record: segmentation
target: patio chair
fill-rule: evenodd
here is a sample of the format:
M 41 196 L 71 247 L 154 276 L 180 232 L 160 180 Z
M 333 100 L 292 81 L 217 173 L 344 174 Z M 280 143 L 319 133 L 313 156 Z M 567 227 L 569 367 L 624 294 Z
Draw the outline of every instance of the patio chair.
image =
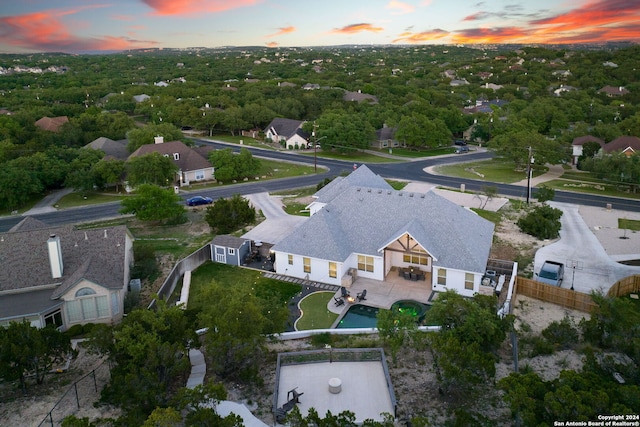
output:
M 341 297 L 339 298 L 334 297 L 334 301 L 336 306 L 340 306 L 345 304 L 344 298 Z
M 343 286 L 342 288 L 341 286 L 341 294 L 342 298 L 346 298 L 350 296 L 350 294 L 348 290 Z
M 404 271 L 403 274 L 404 279 L 409 280 L 411 280 L 411 273 L 408 271 Z
M 362 301 L 366 299 L 367 290 L 365 288 L 362 292 L 357 294 L 356 300 L 358 301 Z

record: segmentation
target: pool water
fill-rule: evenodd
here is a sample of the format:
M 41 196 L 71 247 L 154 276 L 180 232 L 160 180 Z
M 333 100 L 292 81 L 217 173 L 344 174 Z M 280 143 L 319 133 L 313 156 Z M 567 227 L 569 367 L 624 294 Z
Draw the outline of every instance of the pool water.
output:
M 378 308 L 366 306 L 361 304 L 357 304 L 350 307 L 347 312 L 339 322 L 336 328 L 375 328 L 377 324 L 377 314 L 380 310 Z
M 355 304 L 350 307 L 335 328 L 373 328 L 377 327 L 377 315 L 380 309 L 359 304 Z M 430 306 L 411 300 L 402 300 L 392 304 L 392 309 L 410 313 L 416 317 L 416 322 L 421 323 L 424 319 L 425 314 Z

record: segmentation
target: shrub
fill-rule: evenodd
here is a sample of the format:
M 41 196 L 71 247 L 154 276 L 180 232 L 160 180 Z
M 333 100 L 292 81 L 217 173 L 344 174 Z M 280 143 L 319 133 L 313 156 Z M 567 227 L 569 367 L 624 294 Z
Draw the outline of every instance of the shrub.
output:
M 561 321 L 555 321 L 542 331 L 542 336 L 550 343 L 561 349 L 568 349 L 574 347 L 579 341 L 579 333 L 573 322 L 569 317 L 565 316 Z
M 540 239 L 550 239 L 558 237 L 561 226 L 560 219 L 562 215 L 562 211 L 544 204 L 535 208 L 525 216 L 519 219 L 517 223 L 521 231 L 531 235 Z

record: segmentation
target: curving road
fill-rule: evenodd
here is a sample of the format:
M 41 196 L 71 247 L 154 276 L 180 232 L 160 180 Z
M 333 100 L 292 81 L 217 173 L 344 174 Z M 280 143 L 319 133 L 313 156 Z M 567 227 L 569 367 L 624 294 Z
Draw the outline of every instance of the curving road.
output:
M 374 164 L 366 165 L 374 172 L 385 178 L 426 182 L 444 187 L 459 188 L 463 183 L 468 191 L 478 191 L 489 185 L 497 187 L 498 193 L 504 196 L 522 198 L 526 197 L 526 187 L 506 184 L 485 182 L 468 179 L 435 175 L 424 171 L 428 167 L 466 161 L 472 161 L 492 158 L 492 152 L 478 152 L 457 156 L 444 156 L 405 162 Z M 278 191 L 313 186 L 327 177 L 333 177 L 353 170 L 353 163 L 349 161 L 342 161 L 317 157 L 318 174 L 273 180 L 249 182 L 198 191 L 198 194 L 211 197 L 215 200 L 222 197 L 229 197 L 238 193 L 249 194 Z M 120 203 L 116 202 L 70 209 L 32 215 L 50 225 L 72 224 L 119 216 Z M 554 200 L 560 202 L 603 207 L 610 203 L 617 210 L 640 212 L 640 201 L 586 194 L 556 191 Z M 245 146 L 257 157 L 314 164 L 313 156 L 269 150 Z M 15 215 L 0 218 L 0 232 L 6 232 L 23 218 Z M 213 146 L 217 148 L 228 148 L 229 144 L 198 140 L 199 143 Z M 236 152 L 241 148 L 233 143 L 231 146 Z M 187 199 L 188 194 L 182 196 Z

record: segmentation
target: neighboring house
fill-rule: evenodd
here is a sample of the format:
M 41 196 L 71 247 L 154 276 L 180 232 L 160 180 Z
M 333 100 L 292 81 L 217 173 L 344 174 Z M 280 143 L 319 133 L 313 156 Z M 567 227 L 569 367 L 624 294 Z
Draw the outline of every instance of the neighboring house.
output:
M 594 136 L 590 135 L 586 135 L 584 136 L 575 138 L 572 142 L 572 164 L 575 165 L 578 163 L 578 159 L 583 153 L 583 145 L 588 142 L 595 142 L 599 144 L 602 149 L 605 145 L 603 140 Z
M 151 98 L 149 95 L 143 94 L 139 94 L 141 95 L 137 95 L 133 96 L 133 98 L 136 103 L 140 103 L 150 99 Z
M 357 92 L 345 91 L 343 98 L 344 101 L 357 102 L 368 102 L 372 104 L 378 104 L 378 98 L 373 95 L 362 93 L 360 89 Z
M 294 83 L 288 82 L 278 82 L 278 87 L 293 87 L 291 88 L 298 86 Z
M 564 93 L 578 90 L 578 88 L 572 86 L 566 85 L 559 85 L 561 86 L 554 90 L 553 91 L 554 95 L 556 96 L 560 96 Z
M 608 154 L 615 153 L 622 153 L 626 155 L 626 156 L 630 156 L 640 152 L 640 138 L 633 136 L 621 136 L 606 144 L 604 146 L 602 151 Z
M 145 144 L 140 147 L 129 156 L 129 159 L 156 152 L 170 158 L 178 167 L 176 182 L 181 186 L 188 185 L 193 181 L 202 181 L 214 179 L 214 168 L 208 160 L 196 150 L 189 147 L 180 141 L 164 142 L 164 138 L 160 136 L 155 138 L 155 144 Z
M 625 95 L 630 93 L 630 91 L 624 87 L 620 86 L 619 87 L 615 87 L 607 85 L 602 88 L 597 92 L 599 93 L 603 93 L 607 95 L 609 97 L 616 97 Z
M 211 241 L 211 260 L 215 262 L 237 266 L 241 266 L 243 261 L 249 253 L 251 248 L 251 242 L 250 240 L 228 235 L 218 235 Z
M 53 132 L 58 132 L 64 124 L 69 122 L 68 116 L 50 117 L 45 116 L 35 122 L 35 126 L 43 130 Z
M 455 87 L 460 86 L 469 85 L 469 82 L 465 79 L 454 79 L 450 81 L 449 85 Z
M 376 140 L 371 143 L 371 147 L 379 149 L 392 148 L 400 146 L 400 144 L 394 137 L 398 127 L 388 127 L 384 124 L 383 128 L 376 130 Z
M 501 89 L 505 86 L 501 85 L 500 85 L 492 83 L 485 83 L 485 89 L 491 89 L 494 91 Z
M 348 275 L 381 281 L 380 286 L 385 286 L 384 278 L 390 274 L 398 275 L 398 270 L 413 267 L 427 273 L 432 290 L 439 292 L 452 289 L 465 296 L 471 296 L 480 291 L 481 279 L 485 273 L 492 242 L 494 225 L 476 214 L 445 199 L 430 191 L 424 194 L 363 186 L 347 186 L 343 191 L 272 248 L 275 253 L 275 273 L 339 286 Z M 353 174 L 357 173 L 367 166 L 360 166 Z M 364 171 L 360 178 L 370 175 Z
M 169 85 L 170 84 L 164 81 L 160 81 L 155 83 L 154 82 L 154 86 L 161 87 L 168 87 Z
M 303 88 L 301 89 L 308 90 L 315 90 L 320 89 L 320 85 L 315 83 L 307 83 L 301 87 Z
M 64 331 L 75 324 L 94 323 L 115 323 L 123 317 L 124 300 L 130 278 L 130 269 L 133 264 L 133 238 L 126 226 L 119 226 L 80 230 L 72 226 L 50 227 L 31 217 L 27 217 L 7 233 L 0 234 L 0 257 L 2 264 L 0 271 L 0 326 L 16 321 L 27 320 L 32 326 L 41 327 L 52 324 Z
M 127 149 L 128 142 L 126 139 L 122 140 L 115 141 L 105 137 L 99 137 L 90 143 L 85 145 L 83 148 L 91 148 L 97 150 L 103 151 L 105 153 L 105 157 L 109 156 L 121 160 L 127 160 L 129 153 Z
M 303 121 L 283 118 L 275 118 L 264 130 L 266 138 L 284 145 L 287 149 L 308 148 L 310 135 L 302 129 Z

